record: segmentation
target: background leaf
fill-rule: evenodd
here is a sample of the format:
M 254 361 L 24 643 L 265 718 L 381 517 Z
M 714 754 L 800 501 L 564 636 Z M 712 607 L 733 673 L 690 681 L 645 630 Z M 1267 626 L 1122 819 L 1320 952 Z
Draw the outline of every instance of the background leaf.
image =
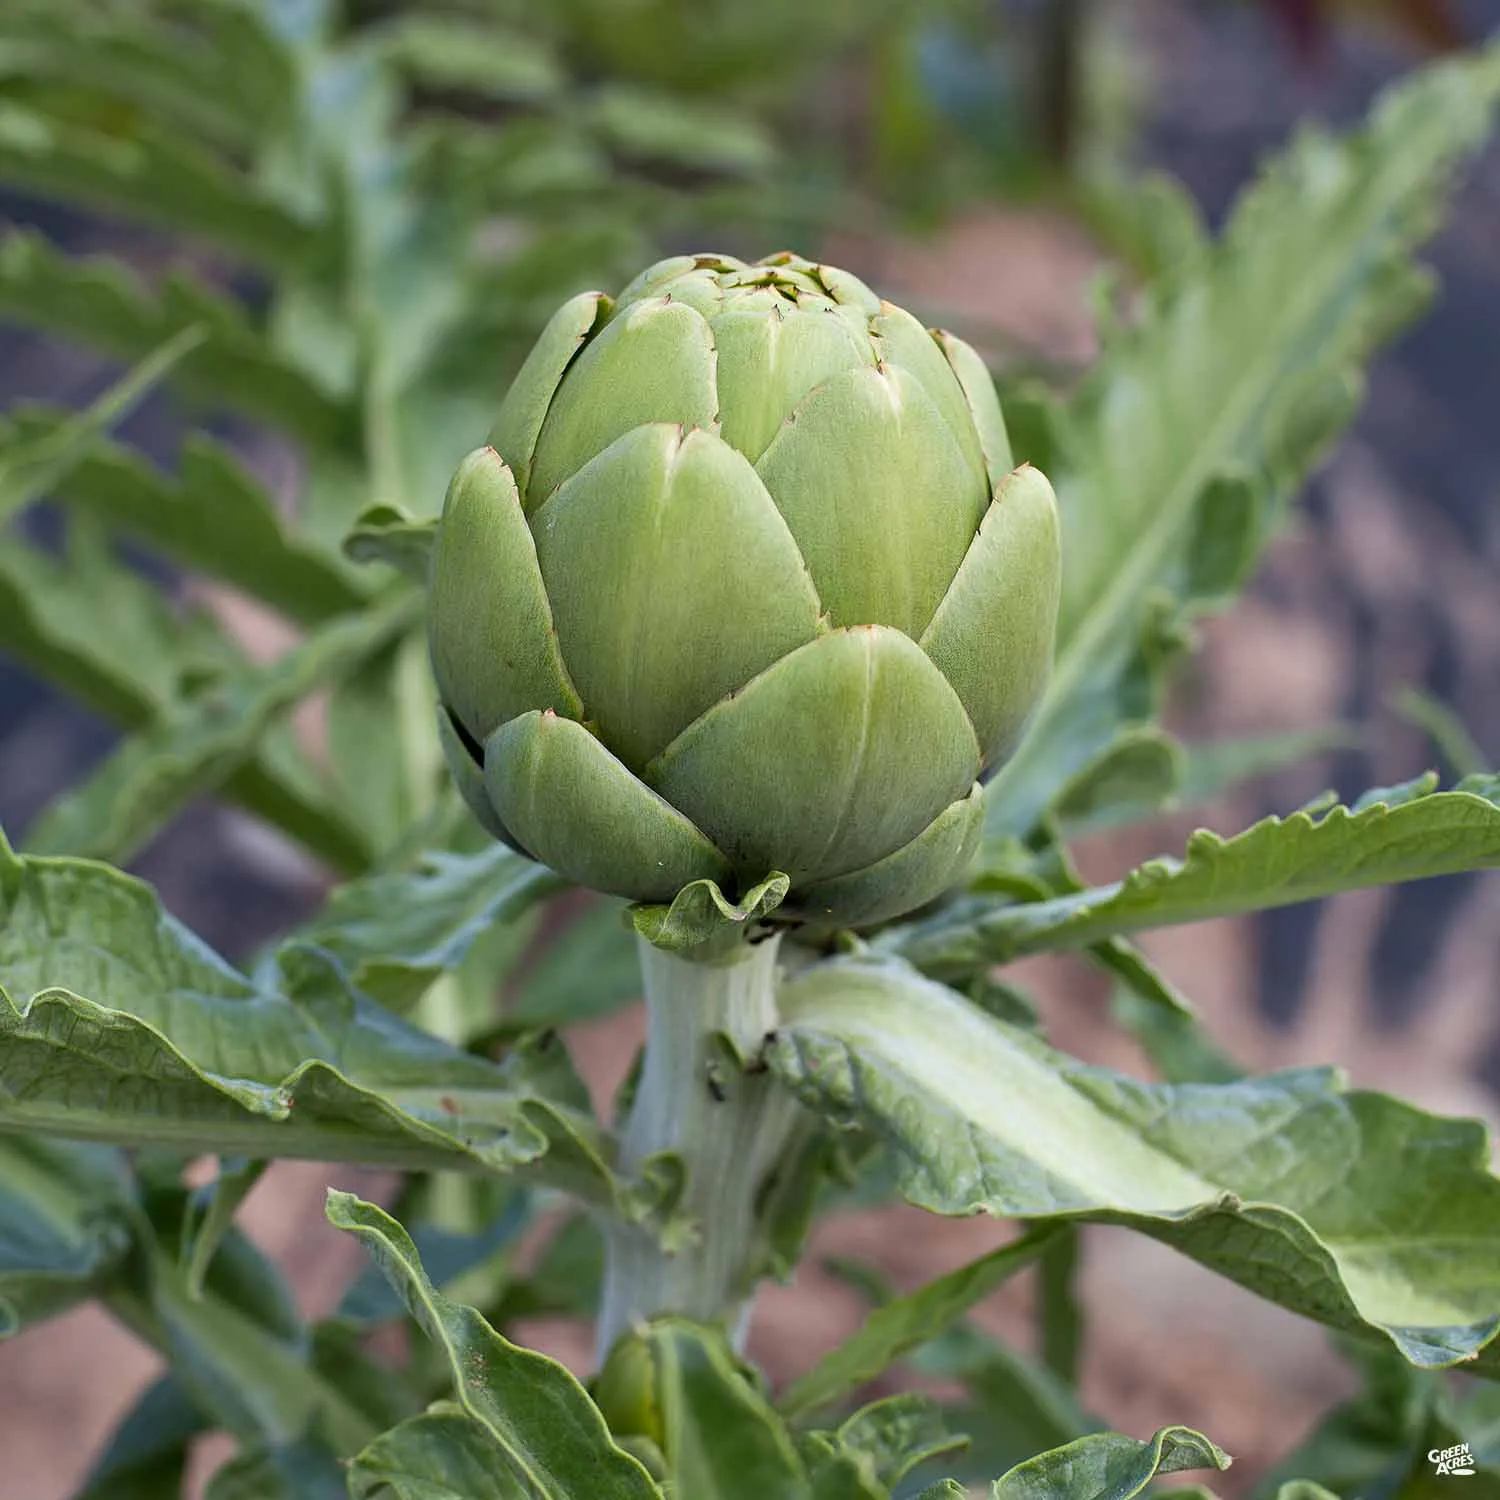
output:
M 0 1122 L 13 1127 L 44 1127 L 82 1137 L 248 1155 L 517 1169 L 557 1151 L 543 1173 L 589 1196 L 613 1192 L 585 1097 L 557 1047 L 545 1058 L 519 1050 L 500 1065 L 444 1044 L 367 1000 L 330 955 L 311 947 L 282 950 L 277 990 L 254 984 L 180 928 L 144 885 L 106 866 L 78 860 L 6 856 L 0 870 L 4 923 L 0 930 L 0 1036 Z
M 1231 1461 L 1216 1445 L 1195 1430 L 1183 1427 L 1163 1428 L 1145 1443 L 1114 1433 L 1094 1434 L 1038 1456 L 1012 1469 L 992 1486 L 993 1500 L 1127 1500 L 1141 1493 L 1157 1476 L 1195 1469 L 1227 1469 Z
M 1368 793 L 1355 808 L 1337 806 L 1322 815 L 1301 812 L 1284 819 L 1272 816 L 1229 840 L 1202 829 L 1191 837 L 1184 860 L 1152 860 L 1116 884 L 1022 905 L 995 905 L 980 898 L 897 933 L 889 943 L 929 973 L 959 972 L 1050 948 L 1073 947 L 1140 930 L 1277 907 L 1355 889 L 1500 866 L 1500 778 L 1480 776 L 1446 792 L 1432 792 L 1430 779 Z
M 1063 525 L 1064 586 L 1056 669 L 1026 738 L 988 789 L 988 837 L 1025 834 L 1061 787 L 1108 747 L 1121 723 L 1153 719 L 1162 667 L 1180 647 L 1179 614 L 1216 602 L 1235 586 L 1269 534 L 1276 507 L 1321 457 L 1358 408 L 1358 366 L 1425 304 L 1431 284 L 1409 261 L 1410 250 L 1432 234 L 1451 173 L 1486 136 L 1500 85 L 1500 48 L 1429 69 L 1395 86 L 1379 102 L 1366 129 L 1342 141 L 1308 128 L 1241 198 L 1222 237 L 1147 289 L 1138 323 L 1117 331 L 1050 431 L 1046 466 L 1058 492 Z

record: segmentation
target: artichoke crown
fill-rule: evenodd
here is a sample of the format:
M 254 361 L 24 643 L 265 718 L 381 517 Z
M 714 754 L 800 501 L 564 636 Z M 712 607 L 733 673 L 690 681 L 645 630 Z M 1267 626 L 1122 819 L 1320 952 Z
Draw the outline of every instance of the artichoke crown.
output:
M 551 319 L 503 403 L 489 446 L 466 458 L 449 489 L 432 562 L 429 622 L 445 749 L 469 806 L 493 834 L 584 885 L 642 900 L 668 900 L 689 881 L 711 877 L 727 889 L 781 870 L 792 880 L 787 914 L 846 926 L 882 920 L 936 896 L 972 856 L 981 820 L 979 783 L 1011 750 L 1050 667 L 1060 571 L 1053 492 L 1039 471 L 1013 467 L 1003 417 L 986 369 L 971 347 L 881 300 L 851 274 L 784 254 L 752 266 L 725 256 L 680 256 L 651 267 L 614 301 L 594 292 L 571 299 Z

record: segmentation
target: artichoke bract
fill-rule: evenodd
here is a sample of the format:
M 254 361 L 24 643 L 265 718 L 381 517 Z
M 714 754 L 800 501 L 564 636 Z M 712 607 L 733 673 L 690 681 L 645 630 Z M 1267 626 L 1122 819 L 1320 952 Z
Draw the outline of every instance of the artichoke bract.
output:
M 679 256 L 649 268 L 614 301 L 594 292 L 573 298 L 553 316 L 504 401 L 489 446 L 468 456 L 450 485 L 432 558 L 429 628 L 445 749 L 466 802 L 492 834 L 582 885 L 647 902 L 670 901 L 685 884 L 711 878 L 728 894 L 782 871 L 792 882 L 782 915 L 822 924 L 869 925 L 941 894 L 973 857 L 982 821 L 981 784 L 1011 752 L 1050 668 L 1061 568 L 1054 494 L 1040 471 L 1013 464 L 1002 412 L 984 364 L 969 346 L 881 300 L 851 274 L 784 254 L 753 265 L 723 256 Z

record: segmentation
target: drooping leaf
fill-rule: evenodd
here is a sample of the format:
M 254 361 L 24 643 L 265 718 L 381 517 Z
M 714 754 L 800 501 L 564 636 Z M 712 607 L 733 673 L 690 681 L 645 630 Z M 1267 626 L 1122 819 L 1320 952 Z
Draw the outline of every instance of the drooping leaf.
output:
M 610 148 L 631 161 L 733 175 L 754 175 L 769 169 L 775 160 L 775 146 L 760 125 L 746 114 L 623 83 L 604 85 L 583 106 L 584 118 Z
M 1149 992 L 1155 971 L 1141 984 L 1122 976 L 1111 999 L 1111 1017 L 1139 1044 L 1159 1076 L 1169 1083 L 1226 1083 L 1242 1077 L 1245 1071 L 1212 1041 L 1196 1016 L 1162 1006 Z
M 1353 807 L 1337 806 L 1320 815 L 1301 811 L 1286 818 L 1270 817 L 1228 840 L 1205 830 L 1192 835 L 1184 858 L 1152 860 L 1117 883 L 1031 903 L 997 906 L 975 897 L 893 936 L 891 944 L 929 973 L 959 972 L 1047 949 L 1077 947 L 1140 930 L 1277 907 L 1365 887 L 1500 866 L 1500 777 L 1473 777 L 1447 792 L 1433 792 L 1429 779 L 1370 793 Z
M 875 1309 L 856 1333 L 796 1379 L 779 1396 L 777 1406 L 788 1419 L 796 1419 L 851 1394 L 915 1348 L 941 1335 L 946 1328 L 1010 1277 L 1030 1264 L 1062 1231 L 1046 1227 L 1033 1232 Z
M 199 617 L 178 618 L 160 590 L 136 572 L 118 565 L 104 548 L 74 544 L 61 559 L 10 535 L 0 556 L 0 637 L 12 656 L 106 716 L 131 728 L 142 726 L 177 695 L 180 676 L 210 673 L 233 659 L 227 641 Z
M 117 1155 L 102 1148 L 19 1133 L 0 1133 L 0 1339 L 89 1297 L 129 1248 L 131 1193 Z
M 1149 1441 L 1141 1442 L 1118 1433 L 1093 1434 L 1019 1464 L 992 1484 L 992 1500 L 1133 1500 L 1158 1476 L 1198 1469 L 1226 1470 L 1232 1459 L 1202 1434 L 1185 1427 L 1162 1428 Z
M 434 729 L 438 709 L 425 635 L 420 629 L 394 635 L 337 684 L 327 707 L 326 729 L 331 781 L 382 862 L 410 845 L 414 832 L 430 828 L 451 783 L 440 740 Z
M 1176 741 L 1151 724 L 1126 727 L 1092 764 L 1085 767 L 1060 790 L 1050 809 L 1067 831 L 1074 836 L 1153 814 L 1170 802 L 1183 777 L 1183 752 Z
M 357 1236 L 402 1295 L 412 1316 L 447 1356 L 460 1409 L 478 1433 L 465 1432 L 463 1453 L 472 1458 L 476 1445 L 492 1467 L 508 1471 L 518 1483 L 514 1491 L 496 1487 L 495 1495 L 530 1494 L 541 1500 L 569 1500 L 584 1494 L 603 1500 L 659 1500 L 659 1490 L 643 1468 L 613 1442 L 597 1408 L 571 1374 L 555 1360 L 505 1341 L 473 1309 L 449 1301 L 433 1288 L 405 1231 L 381 1210 L 346 1193 L 330 1192 L 326 1209 L 330 1223 Z M 423 1490 L 406 1490 L 415 1499 Z M 357 1494 L 375 1493 L 368 1485 Z
M 1228 1084 L 1148 1085 L 1104 1069 L 1088 1068 L 967 1005 L 961 997 L 897 964 L 842 958 L 818 964 L 782 987 L 782 1024 L 766 1052 L 769 1063 L 811 1109 L 874 1130 L 894 1154 L 901 1191 L 911 1201 L 935 1212 L 1029 1218 L 1059 1216 L 1123 1224 L 1153 1236 L 1271 1300 L 1361 1338 L 1386 1337 L 1413 1363 L 1435 1368 L 1464 1363 L 1475 1373 L 1500 1373 L 1491 1342 L 1500 1326 L 1500 1272 L 1488 1246 L 1500 1223 L 1500 1182 L 1489 1169 L 1485 1131 L 1477 1122 L 1437 1118 L 1378 1093 L 1348 1090 L 1328 1071 L 1302 1070 Z
M 188 1289 L 191 1295 L 200 1295 L 210 1266 L 230 1229 L 240 1206 L 259 1181 L 268 1165 L 268 1160 L 220 1159 L 218 1174 L 212 1183 L 194 1193 L 190 1201 L 193 1209 L 192 1221 L 183 1228 L 183 1260 Z
M 0 868 L 0 1038 L 0 1124 L 78 1137 L 239 1155 L 535 1171 L 587 1196 L 613 1193 L 594 1126 L 559 1045 L 544 1055 L 518 1049 L 500 1065 L 456 1049 L 409 1025 L 365 997 L 332 955 L 312 947 L 286 947 L 279 956 L 275 985 L 251 982 L 167 916 L 149 887 L 106 866 L 82 860 L 18 857 L 5 850 Z
M 1162 664 L 1171 655 L 1178 614 L 1222 598 L 1265 541 L 1276 504 L 1300 482 L 1347 424 L 1357 407 L 1359 366 L 1427 300 L 1429 280 L 1412 266 L 1410 252 L 1433 232 L 1453 170 L 1485 138 L 1500 85 L 1500 51 L 1493 49 L 1424 70 L 1384 95 L 1366 128 L 1343 140 L 1307 129 L 1242 198 L 1221 240 L 1148 287 L 1137 324 L 1114 333 L 1104 354 L 1053 424 L 1049 464 L 1064 521 L 1064 582 L 1057 662 L 1050 686 L 1023 744 L 989 787 L 988 834 L 1026 833 L 1061 786 L 1089 765 L 1124 723 L 1154 718 Z

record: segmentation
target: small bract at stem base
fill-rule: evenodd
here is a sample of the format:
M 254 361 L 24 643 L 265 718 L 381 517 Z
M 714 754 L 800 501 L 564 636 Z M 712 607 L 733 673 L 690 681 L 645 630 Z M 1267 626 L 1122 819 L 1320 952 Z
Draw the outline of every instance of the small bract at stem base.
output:
M 677 1210 L 692 1223 L 693 1232 L 667 1249 L 649 1229 L 622 1221 L 608 1227 L 605 1282 L 597 1333 L 600 1360 L 634 1323 L 668 1312 L 726 1325 L 737 1345 L 741 1340 L 756 1268 L 756 1202 L 762 1186 L 792 1134 L 801 1107 L 773 1076 L 746 1070 L 740 1061 L 753 1058 L 777 1023 L 776 985 L 780 936 L 741 945 L 724 959 L 709 963 L 684 960 L 639 939 L 648 1025 L 643 1069 L 622 1136 L 621 1167 L 634 1172 L 659 1153 L 674 1153 L 684 1168 L 684 1188 Z

